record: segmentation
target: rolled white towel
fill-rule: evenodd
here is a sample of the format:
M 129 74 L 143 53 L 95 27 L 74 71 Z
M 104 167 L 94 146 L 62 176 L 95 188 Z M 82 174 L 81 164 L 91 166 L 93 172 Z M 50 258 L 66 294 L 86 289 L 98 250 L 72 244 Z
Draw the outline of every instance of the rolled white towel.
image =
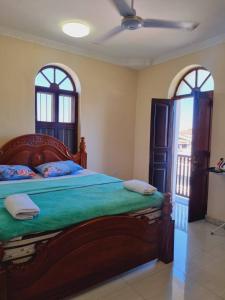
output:
M 135 192 L 145 195 L 149 195 L 152 194 L 157 191 L 157 188 L 143 181 L 134 179 L 132 180 L 124 181 L 123 184 L 124 187 L 129 190 Z
M 24 220 L 33 219 L 34 216 L 39 215 L 40 211 L 39 207 L 35 204 L 27 194 L 14 194 L 7 197 L 4 202 L 5 207 L 12 216 L 16 219 L 20 220 Z

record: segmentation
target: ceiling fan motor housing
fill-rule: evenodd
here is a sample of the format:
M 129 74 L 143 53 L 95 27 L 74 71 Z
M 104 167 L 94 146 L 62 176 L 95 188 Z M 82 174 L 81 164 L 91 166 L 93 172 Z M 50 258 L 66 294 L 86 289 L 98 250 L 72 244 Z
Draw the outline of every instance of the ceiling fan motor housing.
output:
M 142 18 L 141 18 L 137 16 L 129 16 L 122 19 L 122 24 L 121 24 L 124 29 L 133 30 L 135 30 L 142 27 L 143 23 L 143 22 Z

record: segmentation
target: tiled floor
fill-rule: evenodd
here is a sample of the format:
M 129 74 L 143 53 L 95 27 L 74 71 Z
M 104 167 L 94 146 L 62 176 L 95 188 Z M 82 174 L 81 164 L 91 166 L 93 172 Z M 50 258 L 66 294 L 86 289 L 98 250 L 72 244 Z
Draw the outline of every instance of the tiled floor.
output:
M 205 221 L 193 222 L 187 226 L 187 231 L 182 229 L 176 229 L 175 236 L 175 257 L 174 262 L 168 265 L 155 261 L 151 262 L 126 273 L 108 282 L 90 290 L 76 297 L 69 298 L 76 300 L 157 300 L 184 300 L 214 300 L 225 299 L 225 232 L 223 229 L 213 236 L 209 232 L 215 227 Z

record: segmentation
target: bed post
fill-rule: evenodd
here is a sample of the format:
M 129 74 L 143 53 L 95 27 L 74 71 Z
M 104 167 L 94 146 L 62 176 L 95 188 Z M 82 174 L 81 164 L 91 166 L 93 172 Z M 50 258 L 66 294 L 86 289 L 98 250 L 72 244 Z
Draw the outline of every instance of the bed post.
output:
M 160 245 L 160 252 L 159 259 L 165 263 L 169 263 L 173 261 L 174 253 L 174 222 L 171 217 L 172 209 L 171 193 L 168 193 L 164 195 L 164 202 L 162 210 L 162 222 L 161 226 Z
M 81 137 L 79 149 L 80 159 L 80 164 L 83 168 L 87 168 L 87 156 L 86 147 L 85 138 L 83 137 Z
M 6 300 L 7 298 L 7 289 L 6 276 L 6 272 L 1 266 L 1 261 L 3 257 L 4 251 L 2 247 L 0 245 L 0 300 Z

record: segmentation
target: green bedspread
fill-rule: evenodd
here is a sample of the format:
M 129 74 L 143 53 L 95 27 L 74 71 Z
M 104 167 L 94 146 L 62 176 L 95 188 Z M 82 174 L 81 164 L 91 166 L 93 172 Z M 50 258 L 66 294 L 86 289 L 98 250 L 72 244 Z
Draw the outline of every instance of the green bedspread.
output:
M 80 222 L 102 216 L 113 215 L 134 211 L 150 207 L 159 207 L 162 205 L 163 195 L 157 192 L 150 196 L 144 196 L 137 193 L 128 191 L 122 187 L 122 180 L 101 174 L 96 174 L 79 177 L 71 177 L 54 180 L 47 180 L 31 181 L 24 183 L 13 183 L 0 185 L 0 241 L 6 241 L 18 236 L 22 236 L 34 233 L 61 229 Z M 27 193 L 40 209 L 40 215 L 31 220 L 21 221 L 13 218 L 4 207 L 4 197 L 16 193 Z

